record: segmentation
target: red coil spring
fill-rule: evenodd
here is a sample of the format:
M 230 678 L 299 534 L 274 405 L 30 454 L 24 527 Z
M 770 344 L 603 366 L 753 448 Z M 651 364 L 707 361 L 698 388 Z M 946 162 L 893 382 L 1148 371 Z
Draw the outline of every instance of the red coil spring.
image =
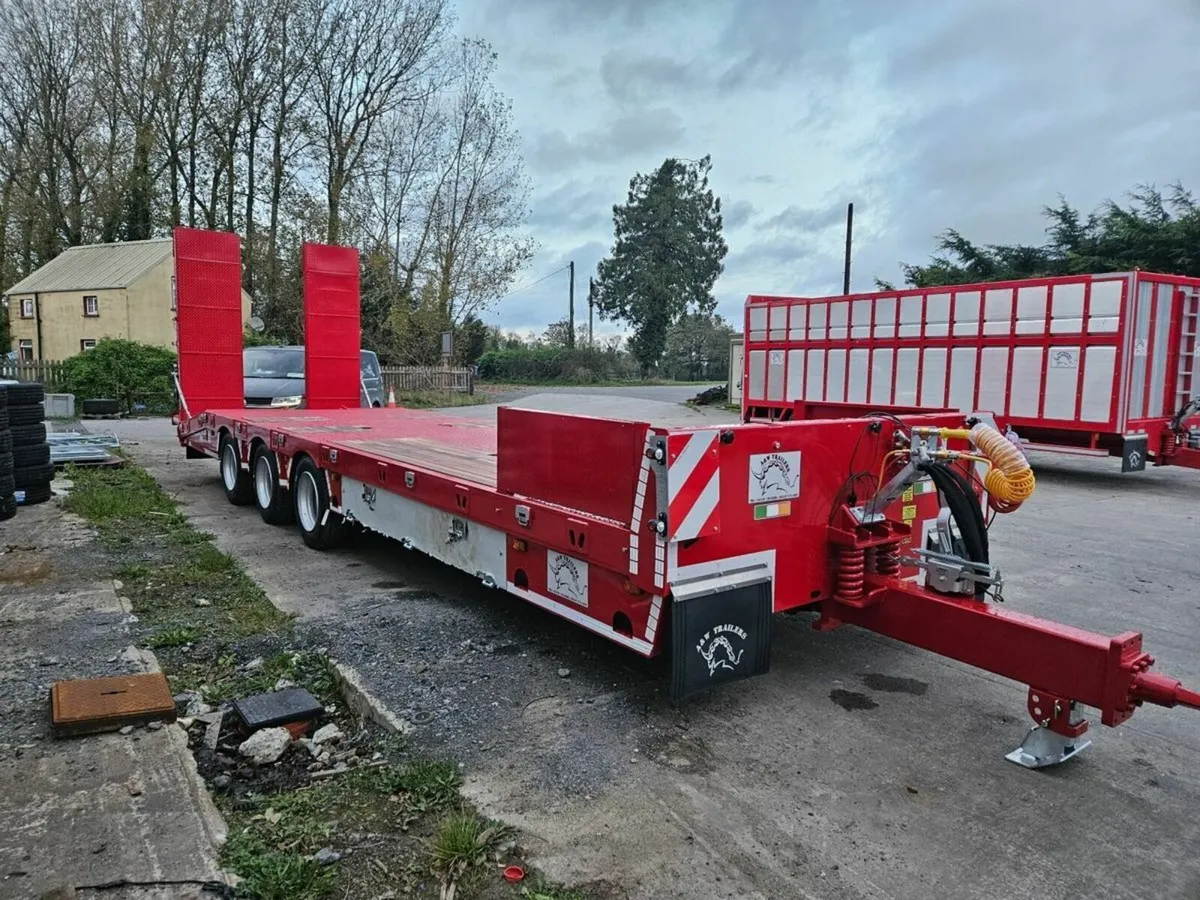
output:
M 886 577 L 894 577 L 899 574 L 900 566 L 899 551 L 896 546 L 876 547 L 875 558 L 875 571 L 878 575 Z
M 842 548 L 840 552 L 837 576 L 837 596 L 843 599 L 850 600 L 860 599 L 863 595 L 865 574 L 865 552 L 861 549 Z

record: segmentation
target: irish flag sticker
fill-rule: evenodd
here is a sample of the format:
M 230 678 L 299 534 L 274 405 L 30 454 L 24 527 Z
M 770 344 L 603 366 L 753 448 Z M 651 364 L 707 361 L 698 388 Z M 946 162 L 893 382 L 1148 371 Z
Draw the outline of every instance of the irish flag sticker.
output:
M 761 504 L 754 506 L 754 520 L 761 520 L 789 516 L 791 512 L 791 503 L 787 501 L 775 503 Z

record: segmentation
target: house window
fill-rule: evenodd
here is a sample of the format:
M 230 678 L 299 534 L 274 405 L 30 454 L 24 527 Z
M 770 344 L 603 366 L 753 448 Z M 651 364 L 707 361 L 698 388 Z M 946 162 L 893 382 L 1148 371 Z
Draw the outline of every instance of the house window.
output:
M 96 317 L 99 315 L 98 300 L 98 296 L 84 296 L 83 300 L 84 316 L 91 317 Z
M 34 318 L 34 302 L 33 298 L 25 298 L 21 300 L 21 318 Z
M 96 339 L 82 339 L 80 342 L 80 351 L 83 352 L 94 349 L 96 345 Z
M 33 357 L 33 343 L 31 339 L 23 339 L 19 341 L 19 358 L 23 361 L 32 361 Z

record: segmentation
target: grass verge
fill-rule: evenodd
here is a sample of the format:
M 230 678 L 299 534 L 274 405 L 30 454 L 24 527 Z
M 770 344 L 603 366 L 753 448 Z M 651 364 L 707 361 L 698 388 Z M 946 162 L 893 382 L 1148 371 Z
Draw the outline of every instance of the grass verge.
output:
M 530 900 L 584 900 L 584 894 L 538 883 L 508 884 L 500 874 L 504 864 L 521 861 L 511 830 L 480 817 L 462 798 L 460 769 L 453 761 L 413 758 L 398 737 L 385 736 L 353 717 L 339 695 L 330 660 L 306 644 L 310 637 L 288 616 L 278 611 L 232 557 L 216 548 L 211 535 L 195 530 L 155 481 L 143 469 L 128 463 L 120 469 L 76 468 L 67 473 L 73 484 L 64 506 L 96 527 L 122 594 L 138 617 L 137 640 L 154 649 L 174 691 L 194 690 L 210 705 L 275 689 L 284 682 L 304 686 L 319 699 L 346 736 L 337 752 L 354 748 L 353 766 L 334 772 L 294 743 L 277 765 L 258 768 L 236 759 L 236 750 L 200 749 L 205 727 L 197 722 L 188 734 L 199 765 L 229 826 L 222 864 L 242 878 L 237 896 L 270 900 L 366 899 L 389 895 Z
M 412 408 L 438 408 L 479 405 L 491 402 L 491 397 L 481 392 L 470 394 L 459 392 L 429 391 L 406 391 L 396 393 L 396 402 L 398 406 Z

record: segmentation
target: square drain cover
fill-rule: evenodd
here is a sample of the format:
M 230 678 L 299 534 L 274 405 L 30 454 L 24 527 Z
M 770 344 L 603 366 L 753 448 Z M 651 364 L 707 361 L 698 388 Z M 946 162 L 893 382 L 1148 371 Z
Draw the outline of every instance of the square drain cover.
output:
M 158 721 L 175 721 L 176 707 L 164 673 L 157 672 L 125 676 L 56 682 L 51 686 L 51 714 L 53 731 L 59 735 L 83 734 L 117 729 L 125 725 Z

